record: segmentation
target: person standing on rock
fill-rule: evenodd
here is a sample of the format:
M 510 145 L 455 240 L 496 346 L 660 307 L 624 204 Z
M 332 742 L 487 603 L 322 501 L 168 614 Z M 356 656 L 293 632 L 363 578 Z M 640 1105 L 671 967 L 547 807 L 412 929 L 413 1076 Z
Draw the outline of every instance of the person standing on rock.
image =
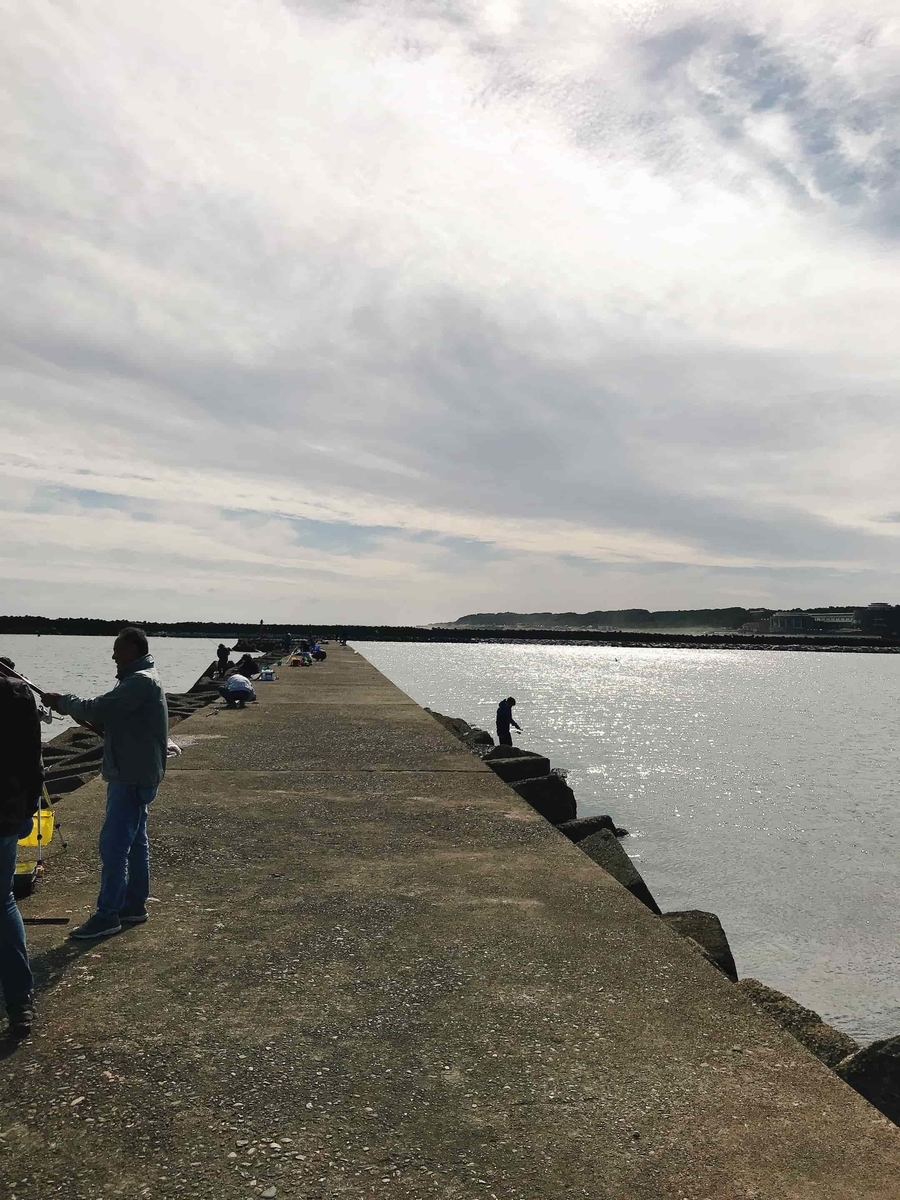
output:
M 217 666 L 219 677 L 224 677 L 229 664 L 230 650 L 224 644 L 220 644 L 217 648 Z
M 43 701 L 58 712 L 102 729 L 104 741 L 101 775 L 107 783 L 106 817 L 100 834 L 101 884 L 95 914 L 69 934 L 72 938 L 84 940 L 100 938 L 119 933 L 123 924 L 136 925 L 147 920 L 146 903 L 149 893 L 149 845 L 147 833 L 148 808 L 165 773 L 168 741 L 168 717 L 166 701 L 144 631 L 130 626 L 120 631 L 112 650 L 119 681 L 109 693 L 87 700 L 57 693 L 44 693 Z
M 502 700 L 498 706 L 496 717 L 497 736 L 499 745 L 512 745 L 511 725 L 521 732 L 521 727 L 512 716 L 512 709 L 516 704 L 515 698 L 509 697 Z
M 23 922 L 15 901 L 13 890 L 18 840 L 30 833 L 41 796 L 43 781 L 42 749 L 39 718 L 33 697 L 26 684 L 0 673 L 0 990 L 5 1001 L 10 1035 L 16 1037 L 28 1036 L 33 1020 L 33 979 L 29 963 Z

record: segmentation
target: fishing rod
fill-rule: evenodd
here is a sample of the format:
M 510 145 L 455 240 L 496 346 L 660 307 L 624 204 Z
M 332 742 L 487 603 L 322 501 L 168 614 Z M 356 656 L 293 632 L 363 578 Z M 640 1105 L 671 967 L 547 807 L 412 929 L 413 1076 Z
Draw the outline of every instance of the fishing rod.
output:
M 0 661 L 0 670 L 6 677 L 10 677 L 18 680 L 26 684 L 40 698 L 42 706 L 40 710 L 41 719 L 46 723 L 51 723 L 55 720 L 63 720 L 63 717 L 53 713 L 51 709 L 43 707 L 43 694 L 40 688 L 26 677 L 15 670 L 6 663 Z
M 40 698 L 43 706 L 44 691 L 25 676 L 11 667 L 6 663 L 0 662 L 0 673 L 24 683 Z M 101 733 L 98 729 L 90 723 L 85 721 L 76 721 L 77 724 L 94 733 Z M 55 714 L 51 710 L 50 715 L 52 720 L 61 720 L 65 719 L 63 716 Z
M 26 677 L 4 662 L 0 661 L 0 672 L 9 677 L 12 677 L 24 683 L 39 696 L 43 699 L 43 692 L 39 687 Z

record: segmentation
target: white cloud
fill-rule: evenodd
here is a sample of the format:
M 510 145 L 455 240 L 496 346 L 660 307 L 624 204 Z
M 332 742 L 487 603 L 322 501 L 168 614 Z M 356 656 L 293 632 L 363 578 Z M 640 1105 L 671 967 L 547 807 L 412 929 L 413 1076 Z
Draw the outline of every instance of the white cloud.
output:
M 878 518 L 900 507 L 896 492 L 898 259 L 897 23 L 887 3 L 791 5 L 571 1 L 548 9 L 497 0 L 437 8 L 399 1 L 343 7 L 255 0 L 113 7 L 83 0 L 67 6 L 12 4 L 2 67 L 8 146 L 0 220 L 10 282 L 1 301 L 3 524 L 0 548 L 12 603 L 32 608 L 58 577 L 62 604 L 103 606 L 90 584 L 101 575 L 122 606 L 131 592 L 115 575 L 116 558 L 139 541 L 155 571 L 167 570 L 172 601 L 200 617 L 219 583 L 216 563 L 242 563 L 255 584 L 231 590 L 240 617 L 264 595 L 287 619 L 303 578 L 317 617 L 425 620 L 466 609 L 734 603 L 736 571 L 749 590 L 783 587 L 775 602 L 840 602 L 897 583 L 897 527 Z M 367 539 L 353 555 L 303 543 L 297 520 L 358 528 Z M 110 494 L 109 507 L 35 512 L 32 498 L 58 486 Z M 148 502 L 149 518 L 136 521 L 116 497 Z M 148 580 L 132 566 L 136 604 Z M 246 528 L 219 510 L 244 511 Z

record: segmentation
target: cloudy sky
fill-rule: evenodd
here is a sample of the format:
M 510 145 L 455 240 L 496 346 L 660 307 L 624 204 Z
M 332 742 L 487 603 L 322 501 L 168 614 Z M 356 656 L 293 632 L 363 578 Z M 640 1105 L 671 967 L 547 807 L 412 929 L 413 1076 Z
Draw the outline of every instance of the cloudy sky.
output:
M 900 602 L 900 349 L 900 25 L 894 0 L 754 0 L 720 5 L 694 0 L 163 0 L 2 0 L 0 218 L 5 285 L 0 293 L 0 612 L 164 618 L 432 621 L 478 611 Z

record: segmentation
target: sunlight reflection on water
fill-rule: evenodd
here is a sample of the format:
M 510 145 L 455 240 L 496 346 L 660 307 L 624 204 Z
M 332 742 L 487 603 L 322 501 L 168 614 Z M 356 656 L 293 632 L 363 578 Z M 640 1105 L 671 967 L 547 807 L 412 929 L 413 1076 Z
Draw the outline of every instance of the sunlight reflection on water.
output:
M 900 1033 L 900 915 L 897 904 L 897 857 L 900 829 L 895 780 L 897 761 L 895 715 L 900 687 L 900 660 L 892 655 L 637 648 L 359 643 L 357 649 L 417 701 L 491 731 L 498 698 L 514 693 L 517 719 L 525 728 L 519 744 L 548 754 L 555 765 L 568 768 L 581 815 L 608 811 L 633 833 L 624 843 L 663 909 L 701 908 L 715 911 L 723 922 L 742 976 L 755 976 L 797 998 L 861 1041 Z

